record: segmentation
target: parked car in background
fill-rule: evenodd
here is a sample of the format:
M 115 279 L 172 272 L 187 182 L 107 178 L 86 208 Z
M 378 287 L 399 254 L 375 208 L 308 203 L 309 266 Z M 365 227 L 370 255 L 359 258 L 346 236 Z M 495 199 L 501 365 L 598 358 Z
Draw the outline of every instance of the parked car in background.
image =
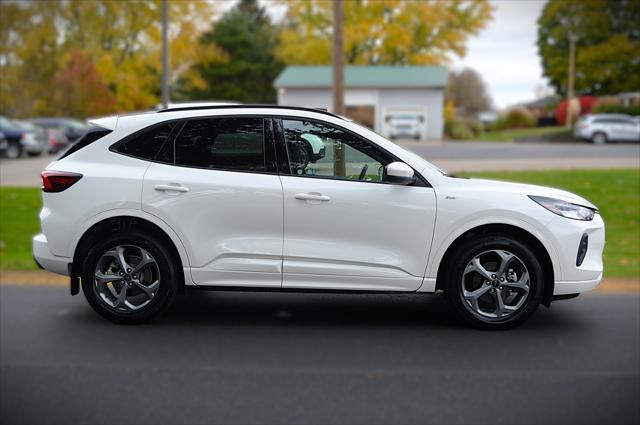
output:
M 595 144 L 603 144 L 612 141 L 640 141 L 640 117 L 634 117 L 622 114 L 590 114 L 582 117 L 576 122 L 574 133 L 576 138 L 588 140 Z
M 390 131 L 389 135 L 391 139 L 394 139 L 402 137 L 407 137 L 419 140 L 421 136 L 421 128 L 423 125 L 423 117 L 416 115 L 395 115 L 388 118 Z
M 0 117 L 0 131 L 5 135 L 8 145 L 5 152 L 5 156 L 12 159 L 19 158 L 23 152 L 31 156 L 37 156 L 48 150 L 49 142 L 49 138 L 44 130 L 29 123 L 9 119 L 5 117 Z
M 49 140 L 49 147 L 48 151 L 51 153 L 57 153 L 65 149 L 70 145 L 69 140 L 63 132 L 57 129 L 50 128 L 45 130 L 48 136 Z
M 92 121 L 95 127 L 42 173 L 43 208 L 40 216 L 42 233 L 33 238 L 33 256 L 41 268 L 69 276 L 72 296 L 82 290 L 89 304 L 101 315 L 117 323 L 141 323 L 165 311 L 179 292 L 198 288 L 249 290 L 433 293 L 441 289 L 457 315 L 477 327 L 493 329 L 511 328 L 527 319 L 539 305 L 574 297 L 597 286 L 603 274 L 604 223 L 596 207 L 586 199 L 565 191 L 544 187 L 451 176 L 365 127 L 328 112 L 294 107 L 237 105 L 231 106 L 171 108 L 157 112 L 106 117 Z M 316 158 L 309 157 L 309 143 Z
M 81 121 L 73 118 L 61 118 L 48 117 L 44 118 L 35 118 L 28 120 L 30 122 L 40 127 L 47 129 L 52 129 L 61 131 L 65 135 L 69 142 L 73 143 L 82 136 L 83 136 L 89 127 L 88 125 Z
M 0 156 L 4 156 L 6 155 L 6 151 L 8 147 L 8 142 L 4 134 L 5 133 L 0 132 Z

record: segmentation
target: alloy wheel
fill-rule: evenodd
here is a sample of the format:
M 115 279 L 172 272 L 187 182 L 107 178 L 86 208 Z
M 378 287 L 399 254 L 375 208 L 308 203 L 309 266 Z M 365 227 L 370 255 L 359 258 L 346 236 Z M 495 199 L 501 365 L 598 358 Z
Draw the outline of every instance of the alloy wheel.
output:
M 516 314 L 524 305 L 529 295 L 530 287 L 530 275 L 523 261 L 514 254 L 505 250 L 494 249 L 477 254 L 467 265 L 463 273 L 461 281 L 461 294 L 465 308 L 475 315 L 483 320 L 506 319 Z
M 140 310 L 149 305 L 156 295 L 160 286 L 160 272 L 158 264 L 151 254 L 141 247 L 134 245 L 118 245 L 104 253 L 98 260 L 94 274 L 94 284 L 99 299 L 111 309 L 118 312 L 131 312 Z

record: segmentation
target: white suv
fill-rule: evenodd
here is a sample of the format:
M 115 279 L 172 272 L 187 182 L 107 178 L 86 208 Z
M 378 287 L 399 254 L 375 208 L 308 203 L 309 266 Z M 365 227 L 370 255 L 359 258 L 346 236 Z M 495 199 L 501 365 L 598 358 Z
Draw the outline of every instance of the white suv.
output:
M 45 269 L 71 277 L 71 294 L 78 294 L 80 285 L 90 305 L 102 316 L 119 323 L 140 323 L 160 314 L 184 288 L 433 293 L 441 289 L 455 311 L 468 322 L 482 328 L 507 328 L 522 322 L 539 306 L 595 288 L 603 274 L 604 224 L 595 206 L 579 196 L 560 190 L 534 186 L 453 177 L 362 126 L 326 112 L 309 109 L 268 106 L 229 105 L 216 107 L 189 107 L 93 120 L 94 128 L 43 172 L 42 234 L 33 238 L 34 259 Z
M 576 138 L 588 140 L 595 144 L 603 144 L 609 141 L 640 141 L 640 117 L 632 117 L 628 115 L 620 114 L 594 114 L 581 117 L 576 123 L 574 133 Z

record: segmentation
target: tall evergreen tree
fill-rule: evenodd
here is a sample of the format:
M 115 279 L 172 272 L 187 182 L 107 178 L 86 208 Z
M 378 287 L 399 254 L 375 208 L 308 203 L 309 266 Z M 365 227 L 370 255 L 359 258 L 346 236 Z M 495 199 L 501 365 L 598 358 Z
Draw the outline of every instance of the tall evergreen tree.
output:
M 217 49 L 222 51 L 224 60 L 209 61 L 205 60 L 194 64 L 191 69 L 179 83 L 178 89 L 180 97 L 192 100 L 221 100 L 238 101 L 246 103 L 275 103 L 276 97 L 273 82 L 283 65 L 276 59 L 274 53 L 277 41 L 276 31 L 264 9 L 256 0 L 242 0 L 215 23 L 212 29 L 201 36 L 199 42 L 201 49 Z M 199 83 L 191 84 L 186 78 L 195 78 Z

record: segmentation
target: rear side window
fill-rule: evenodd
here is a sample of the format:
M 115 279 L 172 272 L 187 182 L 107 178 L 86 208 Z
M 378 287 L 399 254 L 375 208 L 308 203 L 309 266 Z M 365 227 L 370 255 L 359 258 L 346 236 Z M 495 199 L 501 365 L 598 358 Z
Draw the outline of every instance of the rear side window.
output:
M 178 122 L 172 122 L 156 126 L 154 126 L 136 134 L 130 139 L 119 145 L 116 149 L 117 152 L 127 155 L 146 160 L 155 160 L 160 162 L 173 163 L 173 152 L 172 145 L 168 140 L 174 129 L 178 126 Z
M 62 159 L 98 140 L 107 135 L 113 131 L 100 127 L 92 127 L 82 136 L 68 149 L 62 154 L 59 159 Z
M 252 171 L 266 171 L 264 149 L 264 126 L 262 118 L 245 117 L 241 118 L 214 118 L 191 120 L 187 121 L 175 140 L 175 165 L 225 170 Z

